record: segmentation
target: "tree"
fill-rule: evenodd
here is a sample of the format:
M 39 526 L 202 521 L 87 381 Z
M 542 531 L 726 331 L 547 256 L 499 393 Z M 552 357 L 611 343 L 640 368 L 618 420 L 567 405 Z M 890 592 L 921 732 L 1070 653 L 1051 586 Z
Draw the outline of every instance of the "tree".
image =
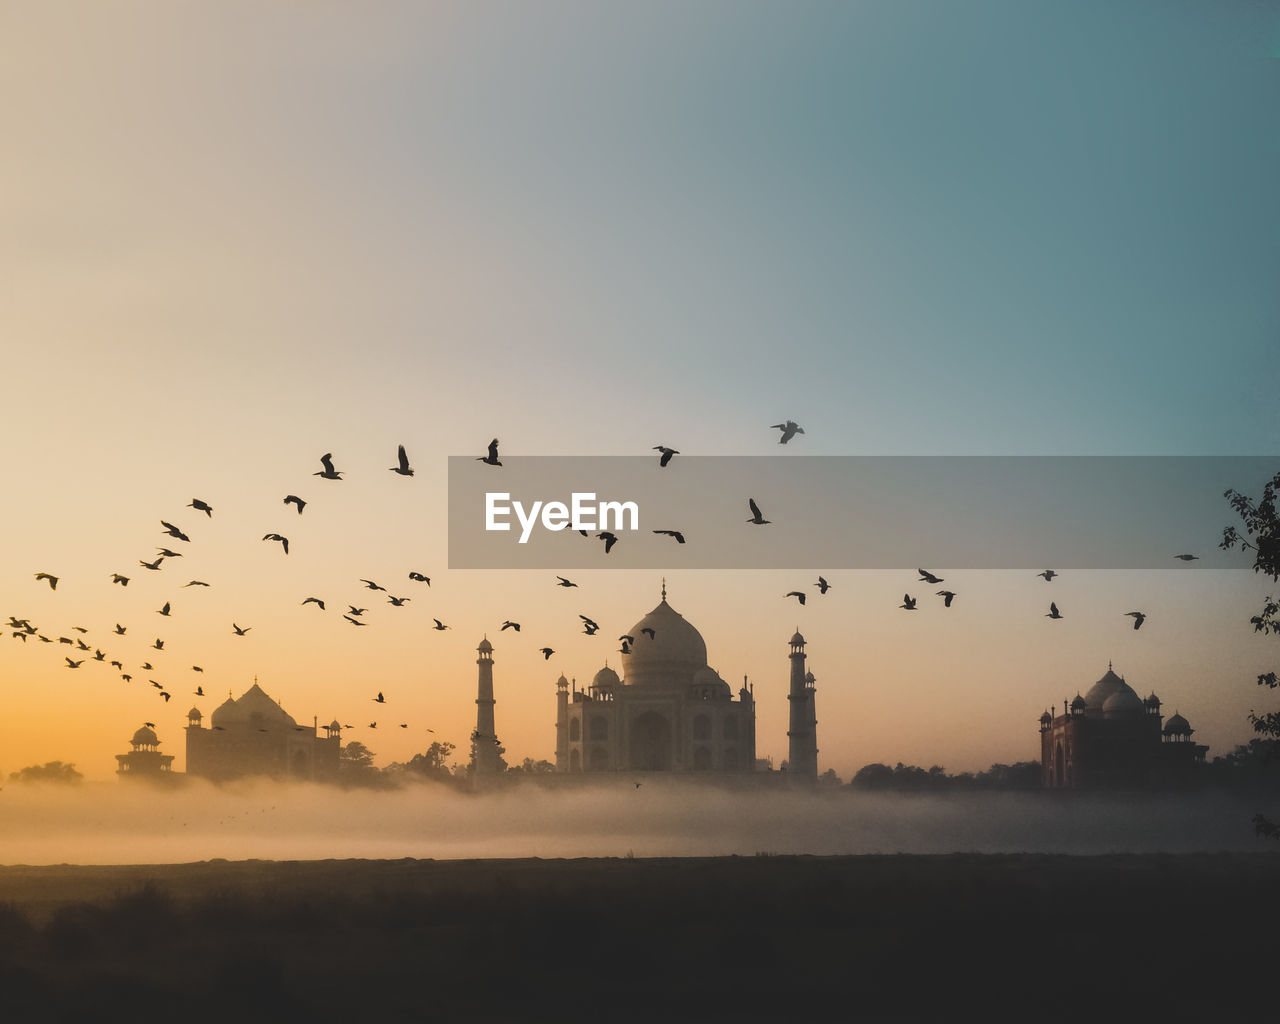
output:
M 527 756 L 519 766 L 512 765 L 507 769 L 509 773 L 538 774 L 545 774 L 555 772 L 554 764 L 544 759 L 536 760 Z
M 377 786 L 381 780 L 381 774 L 374 765 L 374 753 L 359 741 L 353 740 L 341 747 L 339 765 L 339 781 L 346 785 L 356 785 Z
M 33 765 L 25 767 L 19 771 L 10 773 L 9 779 L 13 782 L 44 782 L 77 783 L 83 781 L 83 775 L 75 767 L 73 763 L 64 763 L 59 760 L 48 762 L 43 765 Z
M 414 755 L 407 763 L 398 763 L 388 766 L 387 772 L 391 774 L 411 774 L 443 781 L 453 779 L 447 762 L 455 749 L 455 745 L 446 741 L 434 741 L 425 752 Z
M 1230 488 L 1224 494 L 1231 506 L 1241 516 L 1243 533 L 1232 526 L 1225 527 L 1220 547 L 1225 550 L 1236 548 L 1254 552 L 1254 572 L 1269 576 L 1273 582 L 1280 581 L 1280 518 L 1277 514 L 1276 501 L 1280 491 L 1280 472 L 1264 486 L 1261 499 L 1255 503 L 1251 498 Z M 1271 757 L 1280 756 L 1280 710 L 1259 714 L 1251 710 L 1249 717 L 1255 731 L 1265 737 Z M 1255 631 L 1271 635 L 1280 635 L 1280 599 L 1274 594 L 1267 594 L 1260 613 L 1250 618 Z M 1280 838 L 1280 827 L 1259 813 L 1254 820 L 1257 834 Z M 1280 684 L 1276 671 L 1258 674 L 1257 684 L 1273 690 Z

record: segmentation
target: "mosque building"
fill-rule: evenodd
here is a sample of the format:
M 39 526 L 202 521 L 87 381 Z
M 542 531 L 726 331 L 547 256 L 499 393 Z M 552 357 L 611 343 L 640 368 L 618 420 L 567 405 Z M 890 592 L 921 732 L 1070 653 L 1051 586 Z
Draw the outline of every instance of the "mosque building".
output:
M 1063 703 L 1063 713 L 1056 715 L 1047 710 L 1040 716 L 1042 787 L 1048 789 L 1143 788 L 1184 785 L 1193 780 L 1197 766 L 1203 764 L 1208 747 L 1191 742 L 1193 730 L 1186 718 L 1175 712 L 1162 726 L 1161 702 L 1154 692 L 1144 699 L 1108 666 L 1108 672 L 1085 693 Z
M 129 753 L 115 755 L 118 763 L 117 773 L 120 778 L 163 780 L 167 781 L 176 778 L 171 769 L 174 755 L 160 753 L 158 736 L 150 725 L 143 725 L 133 735 L 130 743 L 131 749 Z
M 188 775 L 219 781 L 245 776 L 263 775 L 281 779 L 329 781 L 338 777 L 342 728 L 336 720 L 323 728 L 325 736 L 319 736 L 317 726 L 301 726 L 275 701 L 262 690 L 255 677 L 254 685 L 237 699 L 229 698 L 211 714 L 209 729 L 204 727 L 202 713 L 194 707 L 189 711 L 186 732 L 186 771 Z

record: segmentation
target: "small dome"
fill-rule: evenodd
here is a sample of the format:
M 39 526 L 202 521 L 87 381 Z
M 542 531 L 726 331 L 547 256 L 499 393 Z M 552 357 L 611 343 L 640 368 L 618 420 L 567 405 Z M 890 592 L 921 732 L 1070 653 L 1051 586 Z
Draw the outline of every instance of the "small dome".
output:
M 337 731 L 341 729 L 341 725 L 336 719 L 331 722 L 327 728 L 334 731 Z
M 1075 698 L 1071 702 L 1070 707 L 1073 709 L 1081 709 L 1086 707 L 1087 705 L 1085 698 L 1078 693 Z
M 1175 714 L 1168 719 L 1162 731 L 1166 735 L 1189 735 L 1194 731 L 1190 726 L 1186 718 L 1175 712 Z
M 1103 702 L 1102 709 L 1105 715 L 1110 716 L 1115 714 L 1136 711 L 1140 712 L 1144 710 L 1145 706 L 1143 702 L 1132 689 L 1126 685 L 1112 694 Z
M 598 688 L 609 688 L 619 686 L 621 681 L 617 673 L 611 668 L 606 665 L 596 673 L 593 679 L 593 685 Z
M 189 721 L 198 721 L 202 720 L 202 714 L 197 707 L 192 706 L 187 715 Z
M 131 742 L 135 746 L 154 746 L 158 745 L 158 738 L 155 732 L 149 727 L 143 726 L 134 733 Z
M 806 672 L 805 681 L 807 683 L 812 683 L 816 682 L 816 678 L 812 671 Z
M 1047 710 L 1040 717 L 1041 723 L 1047 724 L 1052 722 L 1053 718 L 1052 714 Z
M 559 687 L 566 687 L 569 685 L 569 681 L 562 672 L 556 681 L 556 685 Z
M 789 642 L 792 645 L 805 645 L 805 640 L 801 633 L 797 630 Z
M 691 685 L 699 688 L 708 687 L 722 695 L 731 695 L 731 689 L 715 670 L 709 667 L 704 667 L 694 674 Z
M 1161 703 L 1157 695 L 1153 692 L 1145 699 L 1144 704 L 1148 707 L 1158 708 Z
M 482 639 L 477 649 L 480 653 L 491 653 L 493 650 L 493 645 L 485 638 Z

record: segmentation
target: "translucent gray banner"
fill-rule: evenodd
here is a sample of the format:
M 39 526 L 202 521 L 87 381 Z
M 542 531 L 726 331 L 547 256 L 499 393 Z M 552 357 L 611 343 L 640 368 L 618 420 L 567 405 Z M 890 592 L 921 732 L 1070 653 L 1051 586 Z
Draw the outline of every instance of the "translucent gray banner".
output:
M 1055 569 L 1248 568 L 1241 553 L 1218 551 L 1223 527 L 1238 522 L 1222 494 L 1229 487 L 1255 496 L 1280 468 L 1280 457 L 964 457 L 674 456 L 664 468 L 654 457 L 503 457 L 498 467 L 468 456 L 449 458 L 449 565 L 451 569 L 878 569 Z

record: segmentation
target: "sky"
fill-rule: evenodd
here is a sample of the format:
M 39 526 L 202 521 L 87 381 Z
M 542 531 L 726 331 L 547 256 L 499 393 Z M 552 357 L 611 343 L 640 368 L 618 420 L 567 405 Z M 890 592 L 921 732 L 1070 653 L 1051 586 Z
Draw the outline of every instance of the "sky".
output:
M 0 610 L 63 636 L 76 624 L 111 657 L 139 665 L 163 635 L 166 705 L 137 670 L 130 685 L 103 664 L 67 670 L 60 645 L 0 643 L 0 772 L 61 758 L 104 780 L 144 719 L 181 766 L 185 714 L 259 683 L 299 721 L 340 719 L 387 764 L 444 737 L 462 745 L 474 723 L 475 645 L 494 640 L 498 732 L 513 759 L 552 757 L 555 676 L 589 680 L 614 647 L 576 633 L 579 613 L 618 636 L 657 604 L 661 571 L 591 571 L 567 594 L 546 573 L 448 570 L 446 457 L 481 453 L 494 435 L 510 455 L 646 455 L 656 443 L 700 455 L 1267 455 L 1279 451 L 1280 118 L 1280 14 L 1263 4 L 975 3 L 335 4 L 49 3 L 0 6 L 0 419 L 7 442 L 0 508 Z M 831 573 L 832 592 L 799 610 L 781 594 L 811 584 L 808 573 L 666 571 L 670 603 L 699 628 L 722 677 L 756 684 L 759 754 L 785 758 L 787 639 L 800 626 L 818 682 L 819 763 L 846 776 L 870 761 L 943 764 L 950 772 L 1038 757 L 1038 715 L 1115 669 L 1187 716 L 1213 755 L 1244 741 L 1275 653 L 1247 624 L 1268 589 L 1211 535 L 1192 539 L 1203 569 L 1074 574 L 1051 583 L 1066 620 L 1045 621 L 1046 584 L 1026 571 L 955 573 L 953 614 L 904 615 L 897 607 L 912 571 Z M 363 600 L 361 577 L 413 598 L 404 608 L 371 607 L 371 629 L 351 628 L 333 612 Z M 179 524 L 193 539 L 156 574 L 137 565 L 165 543 L 160 520 Z M 769 425 L 789 417 L 807 429 L 783 450 Z M 325 451 L 345 473 L 341 482 L 314 478 Z M 387 473 L 404 443 L 417 475 Z M 302 517 L 281 502 L 291 492 L 311 502 Z M 1138 606 L 1149 619 L 1137 634 L 1123 613 Z M 216 509 L 211 519 L 186 506 L 198 496 Z M 290 555 L 260 536 L 288 534 Z

